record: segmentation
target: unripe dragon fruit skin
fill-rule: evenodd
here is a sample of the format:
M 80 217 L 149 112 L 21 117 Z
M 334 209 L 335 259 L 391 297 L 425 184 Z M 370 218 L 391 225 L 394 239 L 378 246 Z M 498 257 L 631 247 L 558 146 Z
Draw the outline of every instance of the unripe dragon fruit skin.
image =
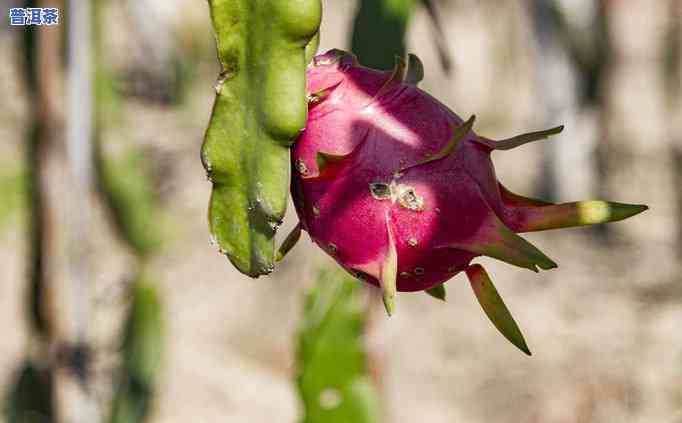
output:
M 309 95 L 309 113 L 306 127 L 292 148 L 292 193 L 302 229 L 346 270 L 372 284 L 382 286 L 390 314 L 395 291 L 421 291 L 436 287 L 465 269 L 469 275 L 479 274 L 479 266 L 472 268 L 471 261 L 478 256 L 488 256 L 535 271 L 557 267 L 553 261 L 517 233 L 621 220 L 645 210 L 646 206 L 590 201 L 556 205 L 519 196 L 505 189 L 497 180 L 491 158 L 491 151 L 507 149 L 560 132 L 563 127 L 527 134 L 501 141 L 494 141 L 478 135 L 472 129 L 474 118 L 465 121 L 437 100 L 417 87 L 424 70 L 416 56 L 410 56 L 408 66 L 400 59 L 391 73 L 361 67 L 353 55 L 336 49 L 315 57 L 307 71 L 307 88 Z

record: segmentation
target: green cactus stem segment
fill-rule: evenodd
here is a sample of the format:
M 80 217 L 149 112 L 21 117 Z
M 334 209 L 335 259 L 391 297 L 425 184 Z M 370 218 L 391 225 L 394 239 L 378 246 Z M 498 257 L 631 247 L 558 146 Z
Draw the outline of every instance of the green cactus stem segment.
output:
M 222 68 L 216 87 L 216 96 L 211 118 L 205 135 L 201 157 L 213 185 L 209 207 L 209 223 L 210 231 L 219 248 L 242 273 L 254 277 L 269 273 L 273 270 L 275 258 L 274 236 L 284 216 L 288 197 L 289 179 L 289 147 L 305 126 L 307 111 L 305 69 L 316 48 L 321 15 L 321 0 L 209 0 L 212 23 L 216 37 L 218 57 Z

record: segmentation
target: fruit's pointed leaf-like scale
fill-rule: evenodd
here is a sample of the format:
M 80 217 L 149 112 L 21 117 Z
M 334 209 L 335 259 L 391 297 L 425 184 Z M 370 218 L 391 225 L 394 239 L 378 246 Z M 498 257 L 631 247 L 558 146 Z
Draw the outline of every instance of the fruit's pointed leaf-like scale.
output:
M 465 201 L 483 217 L 476 228 L 471 228 L 472 232 L 467 235 L 460 235 L 436 246 L 436 248 L 455 248 L 470 252 L 477 255 L 482 255 L 497 259 L 538 273 L 538 267 L 545 270 L 556 268 L 557 264 L 529 242 L 518 235 L 503 223 L 489 206 L 476 182 L 473 178 L 458 181 L 460 183 L 473 184 L 478 189 L 474 192 L 469 193 Z
M 286 209 L 289 186 L 289 148 L 305 125 L 307 112 L 306 91 L 306 47 L 318 31 L 321 17 L 321 0 L 298 0 L 294 8 L 288 0 L 271 0 L 255 2 L 248 0 L 209 0 L 209 7 L 216 38 L 218 56 L 222 70 L 216 86 L 216 96 L 209 125 L 206 132 L 201 154 L 203 164 L 213 185 L 209 207 L 209 221 L 210 231 L 219 248 L 242 273 L 255 277 L 272 272 L 275 258 L 274 230 L 282 220 Z
M 480 136 L 476 141 L 488 147 L 493 150 L 509 150 L 531 142 L 542 140 L 562 132 L 565 126 L 561 125 L 547 130 L 537 131 L 523 134 L 507 139 L 497 141 L 488 139 Z
M 440 284 L 426 290 L 425 291 L 427 294 L 433 297 L 442 301 L 446 301 L 446 290 L 444 284 Z
M 555 203 L 547 202 L 542 200 L 525 197 L 510 191 L 500 183 L 498 181 L 498 186 L 500 191 L 501 197 L 505 205 L 515 207 L 542 207 L 552 205 Z
M 319 151 L 315 154 L 315 164 L 307 164 L 299 160 L 294 165 L 299 174 L 302 179 L 313 179 L 324 176 L 334 175 L 334 169 L 345 160 L 355 153 L 364 143 L 367 138 L 365 135 L 357 143 L 350 152 L 341 152 L 340 154 L 336 154 Z
M 515 228 L 520 232 L 530 232 L 569 227 L 591 225 L 619 221 L 631 217 L 648 209 L 647 205 L 638 205 L 592 200 L 537 207 L 531 207 L 520 210 L 520 220 Z
M 276 261 L 281 261 L 286 255 L 296 244 L 299 240 L 301 235 L 302 227 L 300 221 L 292 230 L 287 236 L 281 245 L 277 253 Z
M 404 82 L 406 76 L 407 66 L 405 60 L 399 56 L 395 56 L 395 64 L 390 76 L 386 81 L 379 89 L 369 102 L 364 106 L 366 107 L 374 103 L 378 99 L 382 97 L 392 90 L 398 85 Z
M 474 238 L 459 242 L 450 242 L 449 246 L 500 260 L 536 272 L 538 267 L 544 270 L 548 270 L 557 267 L 556 263 L 529 242 L 515 233 L 503 224 L 492 212 L 488 220 L 483 224 Z
M 333 48 L 324 53 L 314 56 L 312 60 L 312 66 L 324 66 L 333 65 L 345 67 L 350 67 L 358 64 L 357 57 L 352 53 L 344 50 Z
M 405 82 L 416 86 L 420 82 L 424 79 L 424 66 L 419 57 L 415 55 L 410 53 L 408 56 L 407 72 L 405 78 Z
M 318 152 L 316 156 L 316 162 L 320 175 L 324 173 L 328 166 L 335 163 L 339 163 L 343 160 L 350 155 L 336 155 L 322 152 Z
M 397 291 L 397 265 L 398 260 L 394 237 L 389 217 L 387 214 L 386 219 L 386 226 L 388 237 L 388 244 L 386 253 L 380 269 L 380 285 L 382 292 L 382 297 L 386 311 L 389 316 L 393 314 L 395 307 L 395 299 Z
M 320 34 L 318 30 L 315 34 L 305 47 L 305 64 L 311 64 L 312 60 L 317 53 L 319 47 L 320 41 Z
M 530 357 L 531 353 L 523 336 L 518 326 L 492 282 L 489 276 L 483 267 L 477 263 L 468 267 L 466 271 L 470 283 L 479 303 L 490 320 L 500 333 L 514 345 Z
M 468 120 L 454 130 L 453 134 L 447 144 L 437 153 L 415 164 L 409 165 L 400 169 L 400 173 L 411 168 L 433 162 L 444 158 L 450 155 L 454 151 L 457 146 L 467 135 L 471 131 L 476 118 L 473 114 Z
M 316 92 L 307 95 L 306 99 L 310 107 L 311 106 L 316 105 L 325 99 L 334 88 L 340 84 L 340 81 L 338 81 L 333 84 L 329 86 Z
M 337 72 L 325 72 L 323 78 L 314 78 L 308 81 L 306 85 L 308 106 L 310 108 L 316 105 L 326 98 L 333 90 L 343 82 L 345 78 L 343 71 L 338 70 L 348 68 L 358 65 L 355 56 L 342 50 L 334 49 L 315 56 L 308 62 L 308 53 L 317 49 L 316 40 L 319 45 L 319 34 L 318 32 L 317 39 L 313 38 L 306 47 L 306 54 L 307 72 L 314 72 L 315 67 L 322 66 L 336 68 Z

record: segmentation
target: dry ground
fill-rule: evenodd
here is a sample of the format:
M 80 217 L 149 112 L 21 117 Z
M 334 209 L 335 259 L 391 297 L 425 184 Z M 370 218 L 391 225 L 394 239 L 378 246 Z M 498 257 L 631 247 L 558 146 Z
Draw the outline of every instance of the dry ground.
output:
M 463 275 L 449 282 L 447 304 L 420 294 L 399 295 L 395 318 L 383 319 L 377 341 L 386 354 L 385 399 L 388 423 L 517 423 L 627 422 L 632 423 L 682 423 L 682 295 L 679 263 L 673 260 L 671 239 L 655 235 L 668 231 L 664 224 L 671 221 L 669 198 L 642 182 L 614 194 L 623 202 L 650 202 L 650 212 L 614 227 L 614 242 L 600 245 L 586 230 L 572 230 L 527 236 L 560 264 L 558 269 L 537 274 L 483 259 L 524 333 L 534 355 L 526 358 L 500 336 L 483 315 Z M 111 130 L 109 138 L 124 137 L 148 148 L 149 160 L 164 160 L 170 167 L 165 208 L 170 221 L 167 247 L 154 264 L 165 302 L 168 331 L 163 378 L 153 423 L 200 422 L 288 423 L 296 421 L 299 409 L 293 383 L 293 337 L 302 307 L 302 293 L 319 265 L 333 265 L 305 238 L 271 277 L 252 280 L 238 274 L 209 243 L 205 212 L 210 187 L 197 155 L 212 101 L 212 76 L 203 74 L 185 108 L 174 110 L 131 101 L 125 105 L 126 128 Z M 512 72 L 497 75 L 485 51 L 503 38 L 486 39 L 478 28 L 482 16 L 472 16 L 469 26 L 449 29 L 458 66 L 454 78 L 445 79 L 427 42 L 426 18 L 420 13 L 410 39 L 423 58 L 427 69 L 426 89 L 436 90 L 463 116 L 475 112 L 490 135 L 505 135 L 533 127 L 533 105 L 538 95 L 522 76 L 528 65 L 521 59 Z M 0 387 L 5 387 L 28 342 L 23 307 L 26 244 L 20 217 L 0 231 L 0 348 Z M 95 326 L 104 333 L 113 326 L 120 288 L 131 261 L 98 210 L 96 280 L 100 306 Z M 0 71 L 0 88 L 7 106 L 0 119 L 0 154 L 4 162 L 20 160 L 22 120 L 28 106 L 22 102 L 14 64 Z M 530 193 L 540 175 L 541 146 L 535 145 L 494 157 L 501 179 L 514 191 Z M 350 19 L 352 7 L 341 2 L 327 7 L 323 47 L 346 45 L 342 24 Z M 9 56 L 11 38 L 2 34 L 0 52 Z M 666 171 L 663 167 L 647 166 L 647 175 Z M 295 219 L 290 215 L 282 232 L 286 232 Z

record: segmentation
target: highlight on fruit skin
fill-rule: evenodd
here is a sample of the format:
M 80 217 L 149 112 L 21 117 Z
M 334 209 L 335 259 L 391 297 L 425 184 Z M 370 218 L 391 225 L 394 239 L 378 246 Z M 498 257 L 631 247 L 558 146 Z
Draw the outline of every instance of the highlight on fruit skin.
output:
M 519 329 L 484 269 L 471 261 L 480 256 L 488 256 L 535 272 L 555 268 L 558 264 L 517 233 L 613 222 L 627 218 L 646 210 L 647 206 L 601 201 L 588 201 L 554 204 L 521 196 L 510 191 L 497 181 L 491 158 L 492 151 L 510 149 L 549 137 L 562 131 L 562 126 L 496 141 L 474 133 L 475 116 L 464 120 L 433 97 L 416 87 L 423 76 L 423 66 L 416 56 L 410 54 L 407 61 L 397 58 L 394 71 L 385 72 L 362 67 L 353 55 L 339 50 L 331 50 L 315 57 L 307 69 L 308 113 L 307 125 L 292 148 L 292 194 L 300 222 L 295 231 L 302 230 L 345 269 L 356 277 L 381 288 L 387 312 L 393 314 L 397 291 L 425 291 L 440 299 L 446 298 L 442 283 L 465 270 L 479 302 L 494 325 L 522 351 L 531 354 Z M 298 231 L 284 245 L 285 252 L 292 248 Z

